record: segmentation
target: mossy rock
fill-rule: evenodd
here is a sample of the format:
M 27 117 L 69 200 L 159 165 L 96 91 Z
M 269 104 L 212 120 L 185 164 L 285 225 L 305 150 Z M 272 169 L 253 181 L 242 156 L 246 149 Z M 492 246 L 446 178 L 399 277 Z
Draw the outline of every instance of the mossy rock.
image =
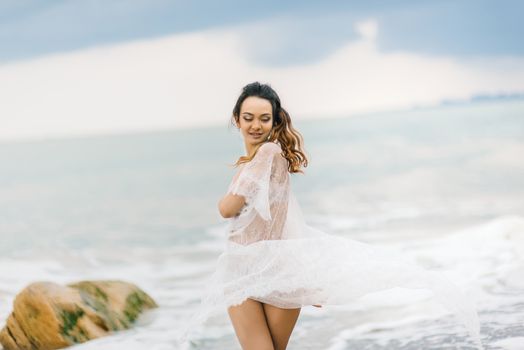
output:
M 40 282 L 32 283 L 19 293 L 15 299 L 13 311 L 7 320 L 6 325 L 0 332 L 0 342 L 5 350 L 20 350 L 57 349 L 80 343 L 106 335 L 112 332 L 129 328 L 136 321 L 140 314 L 146 310 L 158 307 L 156 303 L 149 295 L 132 283 L 114 281 L 82 281 L 63 286 L 49 282 Z

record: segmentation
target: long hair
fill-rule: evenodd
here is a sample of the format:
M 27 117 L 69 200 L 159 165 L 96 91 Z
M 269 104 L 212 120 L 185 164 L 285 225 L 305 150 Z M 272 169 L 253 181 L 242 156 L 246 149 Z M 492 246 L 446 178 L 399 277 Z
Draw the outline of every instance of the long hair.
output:
M 308 161 L 304 153 L 302 136 L 297 130 L 293 128 L 290 116 L 286 110 L 281 105 L 280 99 L 276 92 L 267 84 L 261 84 L 258 82 L 253 82 L 243 87 L 242 92 L 238 98 L 233 110 L 231 121 L 232 124 L 239 123 L 241 105 L 247 97 L 254 96 L 268 100 L 272 106 L 273 123 L 271 132 L 267 141 L 272 142 L 277 141 L 280 145 L 282 150 L 282 154 L 288 163 L 288 171 L 292 173 L 303 172 L 300 167 L 307 167 Z M 240 157 L 235 164 L 235 167 L 243 163 L 251 161 L 256 154 L 259 147 L 264 143 L 261 143 L 250 157 L 246 156 Z

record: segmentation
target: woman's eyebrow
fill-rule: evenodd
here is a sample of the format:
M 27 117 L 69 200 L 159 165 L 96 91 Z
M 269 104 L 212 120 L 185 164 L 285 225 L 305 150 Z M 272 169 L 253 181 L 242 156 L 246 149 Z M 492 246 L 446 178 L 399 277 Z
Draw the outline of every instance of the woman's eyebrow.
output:
M 249 112 L 242 112 L 242 114 L 248 114 L 253 116 L 255 114 L 253 114 Z M 261 116 L 268 115 L 272 115 L 269 113 L 265 113 L 260 115 L 263 115 Z

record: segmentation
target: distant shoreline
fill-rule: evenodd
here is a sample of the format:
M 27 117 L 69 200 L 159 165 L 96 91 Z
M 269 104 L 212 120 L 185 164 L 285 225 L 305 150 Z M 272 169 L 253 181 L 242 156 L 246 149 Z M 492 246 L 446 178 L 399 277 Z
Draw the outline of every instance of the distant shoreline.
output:
M 93 132 L 82 134 L 68 134 L 70 135 L 59 134 L 44 136 L 9 138 L 3 139 L 0 135 L 0 147 L 18 144 L 28 144 L 46 142 L 76 140 L 82 140 L 102 139 L 110 137 L 124 137 L 151 136 L 156 134 L 159 136 L 180 132 L 199 132 L 208 129 L 212 130 L 218 128 L 227 129 L 229 124 L 227 119 L 219 123 L 209 123 L 205 125 L 193 125 L 158 129 L 158 128 L 138 130 L 112 130 L 100 132 Z M 511 93 L 507 94 L 495 94 L 491 95 L 485 94 L 474 95 L 468 99 L 446 99 L 437 104 L 431 105 L 416 105 L 409 108 L 405 108 L 349 113 L 341 115 L 331 115 L 321 118 L 317 116 L 305 116 L 298 118 L 295 123 L 298 124 L 305 122 L 314 122 L 322 120 L 335 120 L 349 118 L 362 118 L 393 113 L 397 113 L 417 111 L 429 111 L 440 108 L 453 107 L 463 107 L 476 106 L 482 104 L 524 102 L 524 93 Z

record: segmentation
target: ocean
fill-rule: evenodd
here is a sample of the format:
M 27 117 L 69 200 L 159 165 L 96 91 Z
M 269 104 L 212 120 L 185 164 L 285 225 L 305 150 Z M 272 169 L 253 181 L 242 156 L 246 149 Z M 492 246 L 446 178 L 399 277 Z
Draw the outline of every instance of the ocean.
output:
M 195 129 L 62 139 L 0 143 L 0 327 L 4 326 L 16 294 L 31 282 L 45 280 L 63 284 L 88 279 L 119 279 L 136 283 L 153 297 L 161 307 L 143 314 L 135 328 L 73 347 L 80 350 L 93 349 L 173 349 L 176 332 L 198 307 L 199 293 L 224 246 L 226 221 L 218 215 L 217 204 L 236 170 L 230 165 L 244 152 L 242 139 L 224 116 L 224 125 Z M 395 249 L 429 269 L 441 271 L 464 291 L 478 307 L 482 339 L 486 349 L 524 349 L 524 100 L 518 100 L 486 101 L 328 119 L 295 120 L 294 125 L 303 134 L 310 163 L 303 174 L 291 175 L 292 188 L 308 224 L 329 233 Z M 392 290 L 363 297 L 350 305 L 303 308 L 287 349 L 370 349 L 473 349 L 465 329 L 429 297 L 421 298 L 402 290 Z M 196 338 L 183 349 L 240 349 L 225 309 L 222 317 L 214 317 L 196 331 Z

